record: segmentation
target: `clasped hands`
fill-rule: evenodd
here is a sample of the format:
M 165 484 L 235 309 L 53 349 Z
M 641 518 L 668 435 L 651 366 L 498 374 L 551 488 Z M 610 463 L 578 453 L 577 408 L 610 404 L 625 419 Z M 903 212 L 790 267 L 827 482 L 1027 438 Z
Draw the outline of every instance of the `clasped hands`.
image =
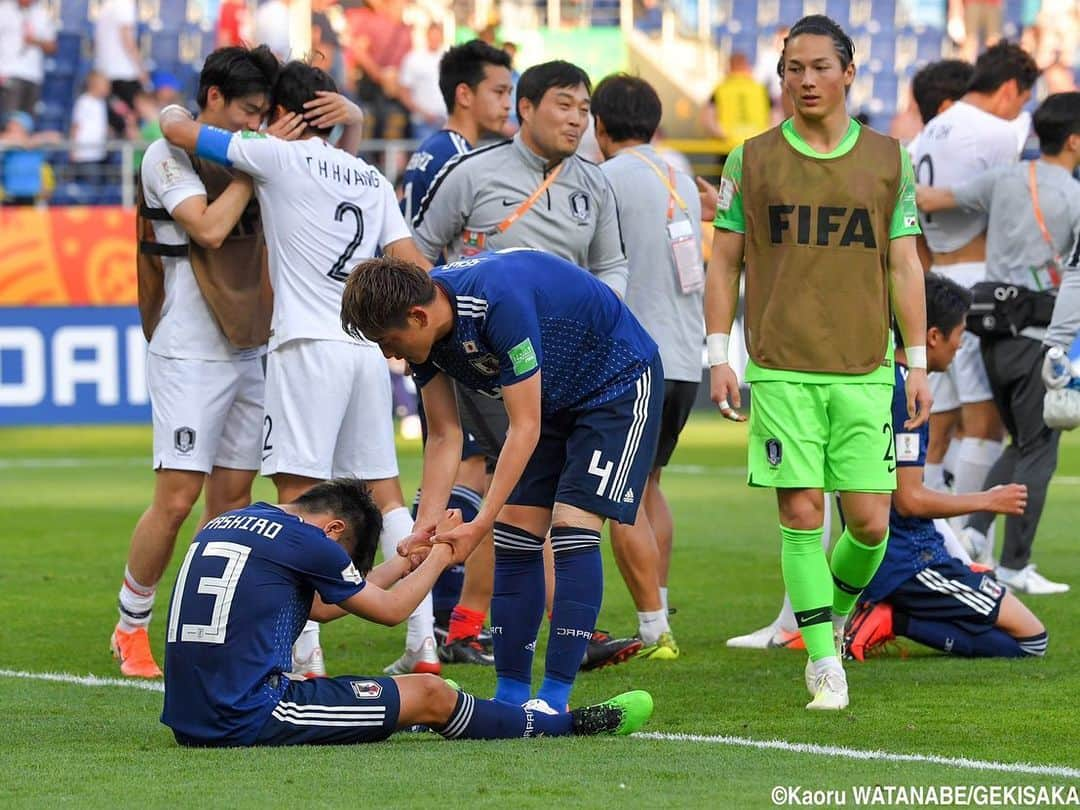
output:
M 421 564 L 435 545 L 444 544 L 450 547 L 453 556 L 448 564 L 462 563 L 477 546 L 490 529 L 477 521 L 463 522 L 460 509 L 448 509 L 436 525 L 415 525 L 413 531 L 399 542 L 397 549 L 399 555 L 409 560 L 411 570 Z

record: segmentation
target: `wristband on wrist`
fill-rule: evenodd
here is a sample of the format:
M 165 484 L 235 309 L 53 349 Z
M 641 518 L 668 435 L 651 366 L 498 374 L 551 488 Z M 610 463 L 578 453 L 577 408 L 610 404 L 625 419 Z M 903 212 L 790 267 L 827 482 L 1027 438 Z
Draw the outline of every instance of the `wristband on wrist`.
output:
M 706 345 L 707 361 L 710 368 L 715 366 L 729 363 L 728 350 L 730 335 L 723 333 L 713 333 L 706 336 Z
M 925 344 L 918 346 L 905 347 L 905 352 L 907 360 L 907 364 L 910 369 L 918 369 L 927 370 L 927 352 Z

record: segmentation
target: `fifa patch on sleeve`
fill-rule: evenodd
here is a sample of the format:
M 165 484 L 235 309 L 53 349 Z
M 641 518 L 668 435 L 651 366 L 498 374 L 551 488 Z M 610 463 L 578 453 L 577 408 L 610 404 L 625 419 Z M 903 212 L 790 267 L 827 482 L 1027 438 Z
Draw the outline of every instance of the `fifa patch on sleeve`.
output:
M 265 139 L 269 137 L 267 134 L 259 131 L 246 130 L 242 130 L 238 133 L 242 139 Z
M 917 224 L 917 217 L 913 215 L 904 215 L 904 228 L 914 228 Z
M 178 182 L 181 177 L 181 169 L 177 160 L 173 157 L 169 157 L 157 164 L 156 169 L 161 179 L 163 187 L 167 188 Z
M 735 183 L 731 178 L 723 177 L 721 181 L 719 190 L 717 206 L 718 210 L 726 211 L 730 209 L 735 193 Z
M 919 457 L 919 434 L 915 433 L 897 433 L 895 438 L 896 450 L 896 457 L 899 462 L 917 462 Z
M 509 350 L 509 355 L 513 368 L 514 374 L 519 376 L 535 369 L 538 365 L 537 358 L 530 338 L 526 339 Z
M 361 584 L 363 581 L 362 576 L 356 568 L 354 564 L 350 563 L 341 573 L 342 579 L 353 584 Z

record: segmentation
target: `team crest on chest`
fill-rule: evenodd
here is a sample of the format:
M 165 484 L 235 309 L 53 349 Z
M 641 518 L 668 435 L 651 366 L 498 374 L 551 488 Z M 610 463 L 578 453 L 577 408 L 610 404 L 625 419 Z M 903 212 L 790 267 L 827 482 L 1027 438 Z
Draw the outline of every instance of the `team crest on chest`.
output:
M 589 220 L 590 204 L 588 195 L 583 192 L 575 192 L 570 196 L 569 201 L 571 213 L 573 217 L 583 222 Z
M 500 368 L 500 364 L 498 358 L 494 355 L 489 353 L 469 358 L 469 362 L 477 371 L 486 376 L 493 377 L 498 375 Z

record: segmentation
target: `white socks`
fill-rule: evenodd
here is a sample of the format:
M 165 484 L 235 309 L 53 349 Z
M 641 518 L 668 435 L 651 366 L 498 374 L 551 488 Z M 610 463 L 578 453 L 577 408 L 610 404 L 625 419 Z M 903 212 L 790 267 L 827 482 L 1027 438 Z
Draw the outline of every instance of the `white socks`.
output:
M 669 610 L 668 597 L 668 588 L 665 586 L 660 586 L 659 590 L 662 608 L 666 614 Z
M 320 631 L 321 625 L 317 622 L 308 620 L 293 646 L 293 660 L 304 664 L 310 660 L 313 652 L 320 644 Z
M 385 559 L 392 559 L 397 553 L 397 544 L 412 531 L 414 522 L 408 508 L 398 507 L 383 515 L 383 530 L 380 536 L 380 546 Z M 406 648 L 410 650 L 416 650 L 420 648 L 425 639 L 434 635 L 434 622 L 432 598 L 430 592 L 410 616 L 407 625 Z
M 156 591 L 156 586 L 145 586 L 137 582 L 133 577 L 129 569 L 125 567 L 124 581 L 119 592 L 119 621 L 120 629 L 124 632 L 132 632 L 142 627 L 147 627 L 151 620 Z
M 985 439 L 963 438 L 960 442 L 957 464 L 955 470 L 954 489 L 957 494 L 977 493 L 983 489 L 990 469 L 1005 449 L 1002 442 Z M 966 522 L 967 515 L 949 519 L 955 533 L 959 532 Z
M 965 548 L 959 541 L 951 526 L 947 520 L 940 518 L 936 518 L 933 522 L 936 530 L 942 534 L 946 551 L 953 557 L 958 559 L 965 565 L 971 565 L 972 559 Z
M 655 611 L 637 611 L 639 622 L 639 637 L 644 645 L 648 646 L 656 643 L 664 632 L 670 632 L 666 608 Z
M 940 492 L 945 492 L 947 488 L 944 475 L 945 467 L 943 463 L 926 463 L 924 466 L 923 481 L 925 486 L 930 489 Z

